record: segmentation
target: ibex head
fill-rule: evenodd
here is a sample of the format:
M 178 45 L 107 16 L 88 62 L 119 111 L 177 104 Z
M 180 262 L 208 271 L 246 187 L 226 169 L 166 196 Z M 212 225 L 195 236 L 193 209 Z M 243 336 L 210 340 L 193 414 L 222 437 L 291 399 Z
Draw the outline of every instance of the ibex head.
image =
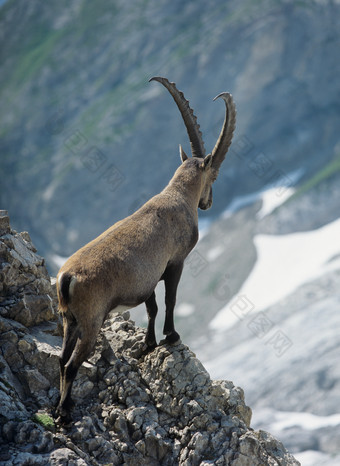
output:
M 202 134 L 197 119 L 184 96 L 182 92 L 177 89 L 175 84 L 162 77 L 152 77 L 150 81 L 154 80 L 159 82 L 167 88 L 175 101 L 179 109 L 186 127 L 189 138 L 192 154 L 192 158 L 188 157 L 180 144 L 180 155 L 183 164 L 187 163 L 187 160 L 198 159 L 195 163 L 196 168 L 201 174 L 201 188 L 199 204 L 199 208 L 203 210 L 209 209 L 212 204 L 212 185 L 218 175 L 219 169 L 225 157 L 232 140 L 234 130 L 236 121 L 236 109 L 231 94 L 225 92 L 218 95 L 213 99 L 222 98 L 226 106 L 226 113 L 224 123 L 221 132 L 214 148 L 210 154 L 206 155 Z

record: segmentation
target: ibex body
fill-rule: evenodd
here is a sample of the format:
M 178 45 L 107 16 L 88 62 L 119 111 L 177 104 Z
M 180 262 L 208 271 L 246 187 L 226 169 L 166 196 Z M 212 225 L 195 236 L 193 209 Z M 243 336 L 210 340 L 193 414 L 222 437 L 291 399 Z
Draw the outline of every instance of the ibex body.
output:
M 182 163 L 165 189 L 142 206 L 137 212 L 116 224 L 72 255 L 60 270 L 57 279 L 57 288 L 60 310 L 63 316 L 64 330 L 64 338 L 62 352 L 60 358 L 60 389 L 61 393 L 58 411 L 62 419 L 68 417 L 71 404 L 71 387 L 80 365 L 88 358 L 94 347 L 99 331 L 110 311 L 134 307 L 141 303 L 145 302 L 149 320 L 145 343 L 150 350 L 156 346 L 154 326 L 157 309 L 154 289 L 160 280 L 164 280 L 165 288 L 166 318 L 163 331 L 167 342 L 174 343 L 180 338 L 174 327 L 173 313 L 175 305 L 177 288 L 181 275 L 184 261 L 198 240 L 198 221 L 197 208 L 206 209 L 210 207 L 212 202 L 212 185 L 230 144 L 235 125 L 235 108 L 230 94 L 224 93 L 220 95 L 226 103 L 226 118 L 218 141 L 212 153 L 206 156 L 203 142 L 197 121 L 182 93 L 177 90 L 174 84 L 163 78 L 151 78 L 162 83 L 172 95 L 182 115 L 190 140 L 193 157 L 189 158 L 180 147 Z

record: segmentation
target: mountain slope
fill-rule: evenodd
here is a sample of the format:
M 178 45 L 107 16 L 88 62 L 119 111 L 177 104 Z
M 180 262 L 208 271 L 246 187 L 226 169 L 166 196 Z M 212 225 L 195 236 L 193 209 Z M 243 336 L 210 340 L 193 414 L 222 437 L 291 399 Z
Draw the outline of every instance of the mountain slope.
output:
M 336 22 L 340 6 L 333 2 L 284 2 L 243 0 L 236 5 L 222 1 L 198 2 L 135 1 L 132 9 L 128 3 L 112 1 L 84 2 L 76 0 L 42 3 L 37 1 L 12 0 L 5 3 L 0 10 L 0 41 L 7 46 L 1 48 L 0 106 L 1 150 L 1 205 L 9 211 L 17 229 L 29 229 L 35 242 L 47 259 L 50 269 L 55 271 L 52 254 L 66 256 L 120 218 L 128 214 L 167 183 L 178 164 L 178 143 L 186 143 L 187 137 L 178 112 L 166 92 L 147 80 L 151 75 L 164 75 L 175 81 L 191 102 L 200 121 L 208 151 L 215 144 L 223 119 L 223 106 L 210 100 L 220 92 L 226 90 L 233 92 L 238 110 L 237 130 L 232 150 L 216 183 L 214 206 L 207 216 L 217 216 L 234 197 L 255 191 L 280 179 L 291 184 L 290 171 L 298 169 L 307 177 L 325 164 L 337 152 L 339 119 L 339 81 L 332 77 L 339 74 L 338 48 L 340 35 Z

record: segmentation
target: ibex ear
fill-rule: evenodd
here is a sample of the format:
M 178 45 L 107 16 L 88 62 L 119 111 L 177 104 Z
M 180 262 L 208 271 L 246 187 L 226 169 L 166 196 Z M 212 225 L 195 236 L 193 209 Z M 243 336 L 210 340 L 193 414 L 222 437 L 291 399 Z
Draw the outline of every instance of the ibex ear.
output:
M 213 158 L 212 159 L 212 154 L 208 154 L 204 159 L 203 164 L 203 168 L 206 169 L 211 167 Z
M 186 160 L 188 159 L 188 157 L 183 149 L 181 145 L 179 145 L 180 157 L 181 157 L 182 163 Z

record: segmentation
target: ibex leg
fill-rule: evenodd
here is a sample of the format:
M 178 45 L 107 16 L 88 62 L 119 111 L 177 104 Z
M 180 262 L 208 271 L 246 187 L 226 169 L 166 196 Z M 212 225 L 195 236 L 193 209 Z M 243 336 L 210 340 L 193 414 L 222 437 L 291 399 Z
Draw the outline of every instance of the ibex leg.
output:
M 165 290 L 165 294 L 166 314 L 164 327 L 163 332 L 166 337 L 166 341 L 169 343 L 174 343 L 180 339 L 179 334 L 175 331 L 174 322 L 174 309 L 176 301 L 176 296 L 178 284 L 182 273 L 183 265 L 182 263 L 180 264 L 172 265 L 167 268 L 164 274 Z
M 69 316 L 63 315 L 63 343 L 61 353 L 59 358 L 60 370 L 60 394 L 63 391 L 64 373 L 65 366 L 70 358 L 75 346 L 77 340 L 78 334 L 78 328 L 75 319 Z
M 148 317 L 148 325 L 147 332 L 145 340 L 146 346 L 147 344 L 148 349 L 152 349 L 156 347 L 157 343 L 156 341 L 155 330 L 155 320 L 158 310 L 158 309 L 155 296 L 155 292 L 153 292 L 151 296 L 145 301 Z
M 63 374 L 62 388 L 60 400 L 57 411 L 61 418 L 69 419 L 70 415 L 70 410 L 73 404 L 71 397 L 71 391 L 74 380 L 81 365 L 89 356 L 93 350 L 95 345 L 98 333 L 99 333 L 100 327 L 94 325 L 89 329 L 92 331 L 85 332 L 80 330 L 78 334 L 78 338 L 70 358 L 64 367 Z

